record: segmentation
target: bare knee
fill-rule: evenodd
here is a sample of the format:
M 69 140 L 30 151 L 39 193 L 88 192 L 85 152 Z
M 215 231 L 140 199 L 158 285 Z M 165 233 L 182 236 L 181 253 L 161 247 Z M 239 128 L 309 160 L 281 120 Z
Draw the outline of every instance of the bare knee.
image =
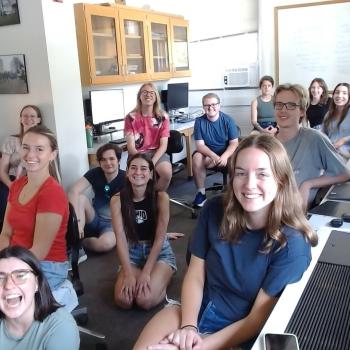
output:
M 150 310 L 151 309 L 155 306 L 156 306 L 156 302 L 155 302 L 154 298 L 151 297 L 153 296 L 148 296 L 150 297 L 136 297 L 135 301 L 138 307 L 146 311 Z
M 102 253 L 102 252 L 106 252 L 110 250 L 115 247 L 116 243 L 114 233 L 110 234 L 111 233 L 106 233 L 101 235 L 101 236 L 97 238 L 97 237 L 88 238 L 84 239 L 84 246 L 89 250 Z

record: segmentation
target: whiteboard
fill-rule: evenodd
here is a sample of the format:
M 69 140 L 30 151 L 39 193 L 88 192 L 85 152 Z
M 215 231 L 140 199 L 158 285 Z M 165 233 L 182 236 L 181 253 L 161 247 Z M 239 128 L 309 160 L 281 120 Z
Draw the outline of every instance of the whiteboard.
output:
M 313 78 L 320 77 L 326 81 L 329 89 L 333 90 L 337 83 L 350 81 L 350 0 L 332 1 L 277 7 L 275 9 L 276 69 L 276 79 L 278 83 L 298 83 L 308 87 Z
M 226 69 L 230 69 L 239 66 L 247 65 L 258 62 L 258 36 L 257 32 L 249 33 L 235 34 L 190 42 L 189 48 L 190 58 L 191 78 L 189 80 L 191 90 L 196 89 L 216 89 L 224 87 L 223 77 Z M 193 66 L 191 62 L 196 62 Z

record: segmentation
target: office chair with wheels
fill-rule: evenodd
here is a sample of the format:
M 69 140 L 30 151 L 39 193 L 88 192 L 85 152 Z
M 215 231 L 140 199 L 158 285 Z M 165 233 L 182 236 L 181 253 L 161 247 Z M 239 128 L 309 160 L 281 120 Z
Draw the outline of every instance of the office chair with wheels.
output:
M 170 130 L 170 136 L 168 140 L 168 144 L 167 151 L 166 151 L 169 155 L 172 163 L 172 154 L 178 153 L 182 151 L 183 149 L 183 139 L 182 135 L 179 131 L 175 130 Z M 180 206 L 191 211 L 191 214 L 192 218 L 196 218 L 197 214 L 195 208 L 193 208 L 191 204 L 184 201 L 184 200 L 177 198 L 169 198 L 170 202 Z M 174 163 L 176 164 L 172 164 L 173 169 L 172 170 L 172 174 L 174 175 L 178 173 L 184 169 L 185 168 L 183 164 L 181 163 Z
M 223 177 L 223 182 L 221 183 L 215 183 L 211 186 L 206 188 L 205 190 L 208 191 L 224 191 L 227 184 L 227 175 L 228 177 L 227 171 L 227 167 L 216 167 L 209 169 L 209 173 L 207 176 L 213 175 L 214 174 L 218 172 L 221 172 Z M 241 135 L 241 130 L 239 126 L 237 124 L 236 126 L 238 135 L 238 139 L 240 139 Z
M 67 250 L 69 254 L 71 261 L 72 270 L 70 272 L 70 279 L 76 292 L 78 296 L 81 296 L 84 292 L 83 284 L 80 278 L 78 263 L 79 256 L 80 242 L 79 231 L 78 226 L 78 222 L 75 211 L 73 205 L 69 202 L 69 217 L 66 236 Z M 88 321 L 88 314 L 87 307 L 82 307 L 78 306 L 71 312 L 76 321 L 80 332 L 86 334 L 103 341 L 105 340 L 105 335 L 88 329 L 84 327 Z M 104 342 L 96 344 L 96 349 L 107 349 L 107 345 Z

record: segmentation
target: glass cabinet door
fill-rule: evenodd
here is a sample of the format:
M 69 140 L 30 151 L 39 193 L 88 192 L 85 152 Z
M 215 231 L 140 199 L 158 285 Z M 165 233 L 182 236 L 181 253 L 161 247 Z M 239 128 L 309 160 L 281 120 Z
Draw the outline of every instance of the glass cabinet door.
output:
M 146 72 L 145 47 L 145 34 L 143 28 L 143 22 L 129 19 L 125 19 L 124 22 L 125 44 L 126 54 L 126 74 L 138 74 Z
M 173 65 L 174 73 L 179 73 L 178 76 L 187 76 L 189 72 L 189 66 L 188 43 L 188 23 L 179 19 L 172 19 L 172 45 Z
M 95 72 L 96 76 L 102 76 L 119 75 L 116 32 L 115 23 L 114 18 L 103 17 L 95 15 L 91 16 L 92 31 L 93 47 L 95 67 Z

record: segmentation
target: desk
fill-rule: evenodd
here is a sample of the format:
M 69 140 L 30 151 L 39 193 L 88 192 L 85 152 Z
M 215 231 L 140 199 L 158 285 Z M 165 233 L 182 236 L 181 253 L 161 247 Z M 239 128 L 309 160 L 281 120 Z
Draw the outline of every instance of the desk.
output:
M 193 134 L 194 128 L 194 122 L 193 120 L 187 123 L 178 123 L 176 122 L 170 123 L 170 129 L 179 131 L 184 135 L 186 144 L 187 173 L 188 178 L 192 178 L 193 174 L 192 169 L 192 149 L 191 138 Z M 93 147 L 88 149 L 88 157 L 90 166 L 93 165 L 93 166 L 98 165 L 96 158 L 96 152 L 98 148 L 104 144 L 110 141 L 109 135 L 103 135 L 99 138 L 98 142 L 94 142 Z M 127 143 L 123 143 L 118 145 L 123 151 L 127 151 L 126 144 Z
M 318 215 L 313 214 L 309 221 L 311 225 L 317 233 L 319 238 L 319 244 L 311 249 L 312 256 L 312 260 L 309 267 L 299 282 L 288 285 L 287 286 L 282 294 L 252 348 L 252 350 L 264 350 L 263 341 L 263 335 L 266 333 L 284 333 L 286 327 L 293 313 L 311 275 L 315 267 L 319 257 L 323 249 L 332 230 L 337 230 L 349 232 L 349 239 L 350 237 L 350 223 L 344 223 L 343 226 L 337 229 L 330 227 L 328 223 L 333 217 Z

